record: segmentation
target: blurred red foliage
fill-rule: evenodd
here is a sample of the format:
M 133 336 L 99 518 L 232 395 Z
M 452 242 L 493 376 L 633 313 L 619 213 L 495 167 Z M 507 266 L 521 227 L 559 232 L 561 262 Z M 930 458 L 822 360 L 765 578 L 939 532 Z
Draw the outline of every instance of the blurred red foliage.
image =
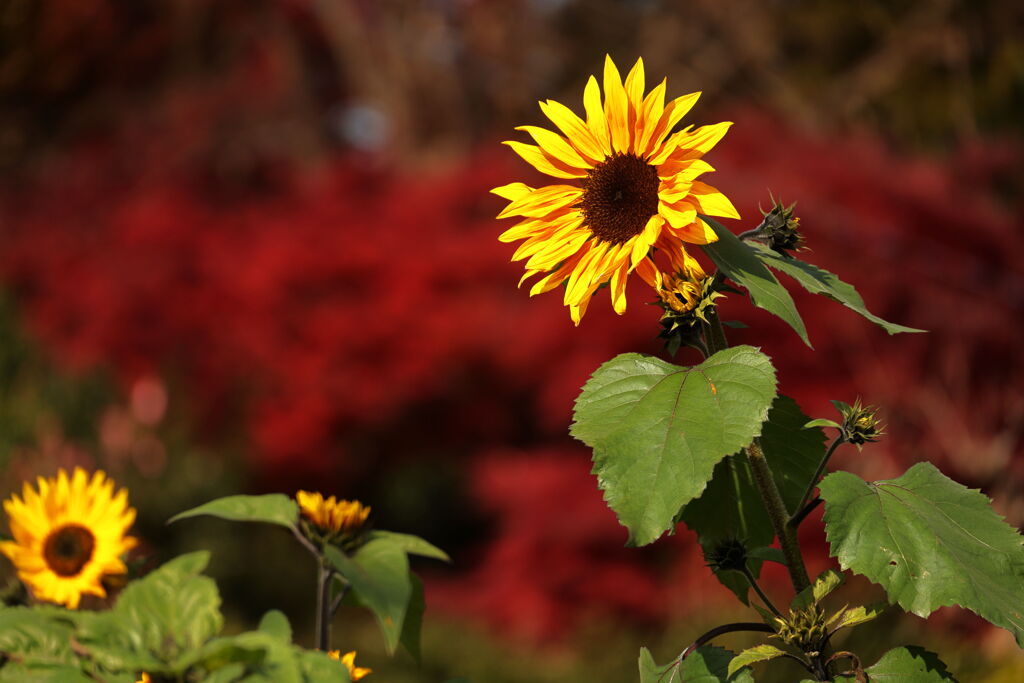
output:
M 173 139 L 145 142 L 131 171 L 102 145 L 84 146 L 4 192 L 0 276 L 19 302 L 29 327 L 73 368 L 111 362 L 126 384 L 157 371 L 178 378 L 200 423 L 214 432 L 240 412 L 257 467 L 275 487 L 326 475 L 351 483 L 386 472 L 386 461 L 423 457 L 443 448 L 466 461 L 469 492 L 494 523 L 493 534 L 455 585 L 438 580 L 428 594 L 434 604 L 481 615 L 522 636 L 551 637 L 592 609 L 655 620 L 688 585 L 712 580 L 696 572 L 678 573 L 693 544 L 674 542 L 639 551 L 620 548 L 625 537 L 589 475 L 585 451 L 566 436 L 574 396 L 591 371 L 613 354 L 624 350 L 659 351 L 653 339 L 657 312 L 635 286 L 626 317 L 618 318 L 601 294 L 579 329 L 573 328 L 556 292 L 531 300 L 514 286 L 522 269 L 507 261 L 513 248 L 496 242 L 499 201 L 486 190 L 527 175 L 506 153 L 489 151 L 427 176 L 380 170 L 367 158 L 350 154 L 310 171 L 267 162 L 247 192 L 224 195 L 196 185 L 193 176 L 163 170 L 162 155 L 176 152 Z M 720 169 L 714 183 L 732 197 L 749 227 L 769 193 L 797 204 L 812 251 L 804 256 L 854 283 L 878 315 L 932 332 L 892 338 L 833 302 L 797 294 L 817 351 L 811 352 L 786 327 L 731 295 L 724 314 L 753 324 L 733 337 L 762 345 L 778 365 L 782 388 L 813 414 L 830 415 L 829 397 L 882 404 L 890 434 L 879 446 L 839 458 L 840 466 L 874 477 L 897 474 L 907 463 L 927 457 L 970 486 L 984 486 L 1014 523 L 1024 520 L 1024 503 L 1010 495 L 1022 483 L 1021 437 L 1024 430 L 1024 366 L 1018 361 L 1024 296 L 1021 207 L 1010 206 L 997 190 L 1020 165 L 1020 147 L 979 144 L 946 161 L 902 158 L 868 136 L 826 140 L 800 133 L 758 114 L 739 112 L 737 124 L 710 161 Z

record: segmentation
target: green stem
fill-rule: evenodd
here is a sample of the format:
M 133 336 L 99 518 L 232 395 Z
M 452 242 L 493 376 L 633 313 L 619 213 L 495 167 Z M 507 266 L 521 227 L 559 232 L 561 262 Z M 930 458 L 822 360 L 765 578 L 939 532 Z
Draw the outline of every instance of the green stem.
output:
M 745 564 L 741 572 L 745 577 L 753 590 L 755 591 L 767 608 L 777 616 L 781 616 L 781 614 L 761 588 L 755 578 L 746 565 Z
M 809 586 L 810 582 L 799 546 L 799 542 L 794 530 L 787 526 L 790 515 L 776 485 L 773 475 L 762 450 L 758 438 L 754 440 L 744 451 L 751 466 L 756 485 L 785 558 L 793 587 L 797 593 Z M 708 313 L 708 323 L 705 327 L 706 341 L 710 352 L 715 353 L 728 347 L 723 327 L 715 309 Z
M 776 485 L 769 465 L 760 446 L 759 440 L 755 439 L 744 451 L 751 466 L 755 482 L 785 558 L 787 567 L 794 590 L 798 593 L 809 586 L 810 582 L 800 549 L 798 539 L 794 529 L 786 526 L 790 516 Z
M 806 490 L 803 495 L 792 516 L 787 523 L 792 529 L 796 527 L 805 515 L 801 516 L 801 513 L 809 500 L 818 483 L 820 478 L 833 454 L 839 445 L 845 441 L 841 432 L 832 443 L 827 450 L 810 481 Z
M 321 561 L 318 570 L 317 602 L 316 615 L 316 649 L 323 651 L 328 651 L 330 642 L 330 636 L 331 608 L 330 587 L 333 571 Z

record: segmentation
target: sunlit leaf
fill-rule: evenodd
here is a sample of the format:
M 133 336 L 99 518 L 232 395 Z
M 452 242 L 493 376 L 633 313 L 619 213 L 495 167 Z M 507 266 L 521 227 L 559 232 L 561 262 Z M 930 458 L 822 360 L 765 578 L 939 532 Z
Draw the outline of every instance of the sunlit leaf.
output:
M 863 575 L 884 587 L 891 601 L 922 617 L 942 606 L 959 605 L 1012 632 L 1020 645 L 1024 639 L 1024 538 L 991 509 L 988 498 L 945 477 L 930 463 L 918 463 L 899 478 L 868 483 L 847 472 L 832 473 L 819 486 L 825 503 L 824 521 L 831 551 L 842 567 Z
M 233 521 L 262 522 L 288 527 L 294 526 L 298 520 L 298 507 L 294 500 L 283 494 L 267 494 L 258 496 L 238 495 L 221 498 L 180 513 L 171 518 L 167 523 L 171 523 L 187 518 L 206 515 Z

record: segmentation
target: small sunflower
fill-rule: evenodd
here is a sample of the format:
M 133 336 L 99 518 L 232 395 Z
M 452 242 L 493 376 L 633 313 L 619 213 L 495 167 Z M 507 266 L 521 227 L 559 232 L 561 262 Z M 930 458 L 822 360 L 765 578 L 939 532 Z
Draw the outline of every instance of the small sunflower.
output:
M 369 515 L 371 508 L 363 505 L 359 501 L 338 500 L 333 496 L 326 499 L 318 492 L 299 491 L 296 495 L 296 499 L 303 517 L 322 530 L 332 533 L 346 532 L 353 533 L 361 529 Z
M 142 672 L 140 679 L 135 683 L 152 683 L 152 680 L 147 672 Z
M 351 681 L 358 681 L 364 677 L 372 673 L 372 669 L 365 667 L 359 667 L 355 666 L 356 651 L 351 651 L 341 656 L 340 650 L 333 650 L 328 653 L 329 657 L 337 661 L 341 661 L 345 665 L 349 672 Z
M 135 510 L 128 506 L 128 494 L 126 488 L 114 493 L 114 483 L 100 470 L 90 477 L 80 468 L 76 468 L 71 478 L 62 468 L 55 479 L 38 478 L 38 492 L 25 482 L 21 499 L 15 494 L 3 503 L 14 541 L 0 542 L 0 551 L 12 561 L 20 578 L 37 599 L 61 604 L 77 610 L 82 594 L 107 596 L 101 581 L 106 574 L 124 574 L 128 570 L 120 557 L 136 545 L 136 539 L 125 535 L 135 519 Z
M 688 94 L 665 103 L 666 80 L 646 94 L 643 60 L 639 58 L 623 82 L 611 57 L 606 57 L 604 68 L 604 100 L 595 77 L 591 76 L 584 91 L 585 121 L 563 105 L 551 100 L 539 103 L 543 112 L 565 136 L 534 126 L 518 127 L 534 139 L 536 146 L 510 140 L 505 143 L 539 171 L 555 178 L 578 181 L 578 185 L 556 184 L 535 188 L 516 182 L 491 190 L 511 202 L 497 217 L 522 217 L 521 221 L 498 237 L 505 242 L 524 240 L 512 257 L 514 261 L 526 259 L 524 280 L 543 274 L 531 287 L 531 297 L 565 283 L 564 303 L 569 307 L 572 320 L 578 325 L 595 290 L 609 282 L 613 309 L 620 314 L 626 310 L 625 288 L 628 274 L 634 271 L 649 285 L 659 290 L 662 273 L 651 258 L 652 248 L 666 252 L 673 271 L 682 271 L 688 258 L 683 243 L 705 244 L 718 240 L 715 233 L 697 214 L 739 218 L 731 202 L 720 191 L 696 179 L 713 168 L 701 158 L 722 138 L 732 123 L 726 122 L 694 128 L 690 126 L 673 133 L 675 126 L 697 101 L 700 93 Z

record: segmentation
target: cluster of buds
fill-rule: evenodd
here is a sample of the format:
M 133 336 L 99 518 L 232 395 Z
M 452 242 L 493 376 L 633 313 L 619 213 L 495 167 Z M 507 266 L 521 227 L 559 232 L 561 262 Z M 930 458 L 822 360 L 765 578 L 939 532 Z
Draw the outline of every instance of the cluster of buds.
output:
M 785 256 L 789 256 L 789 251 L 797 251 L 803 248 L 804 238 L 799 229 L 800 217 L 795 217 L 793 213 L 795 202 L 787 206 L 772 198 L 773 206 L 768 212 L 761 210 L 764 217 L 757 229 L 759 238 L 764 239 L 771 248 Z
M 845 441 L 858 446 L 859 449 L 863 444 L 876 441 L 884 434 L 883 427 L 876 417 L 878 409 L 873 406 L 864 406 L 858 397 L 852 406 L 840 401 L 832 401 L 839 411 L 843 419 L 841 429 Z
M 714 279 L 697 270 L 688 272 L 683 272 L 665 276 L 658 290 L 659 299 L 655 304 L 660 306 L 664 311 L 660 321 L 662 329 L 658 337 L 665 340 L 665 347 L 672 356 L 683 346 L 694 346 L 700 349 L 701 321 L 708 323 L 707 314 L 716 305 L 714 301 L 724 295 L 717 291 L 714 286 Z
M 347 551 L 353 550 L 361 544 L 371 508 L 363 505 L 358 501 L 339 500 L 332 496 L 326 499 L 318 492 L 299 491 L 295 496 L 301 513 L 300 527 L 304 535 L 308 538 L 326 543 L 338 545 Z
M 790 611 L 788 617 L 773 617 L 776 636 L 788 645 L 795 647 L 812 656 L 821 652 L 829 635 L 827 623 L 823 609 L 816 604 L 812 604 L 805 609 Z

